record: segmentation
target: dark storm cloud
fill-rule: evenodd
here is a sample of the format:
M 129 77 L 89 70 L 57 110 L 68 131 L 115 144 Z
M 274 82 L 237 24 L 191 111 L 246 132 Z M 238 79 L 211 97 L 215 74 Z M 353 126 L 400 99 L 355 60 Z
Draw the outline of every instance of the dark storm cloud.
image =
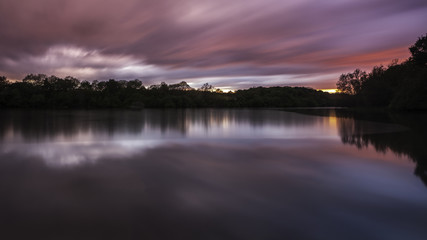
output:
M 386 63 L 395 58 L 404 58 L 408 56 L 407 47 L 424 33 L 427 20 L 427 2 L 419 0 L 397 1 L 376 0 L 372 1 L 296 1 L 262 0 L 210 1 L 182 0 L 178 1 L 130 0 L 117 1 L 93 0 L 35 0 L 12 1 L 0 0 L 0 73 L 18 78 L 29 72 L 45 72 L 49 74 L 74 75 L 89 79 L 108 77 L 137 77 L 166 78 L 177 74 L 187 78 L 240 76 L 251 77 L 256 81 L 256 76 L 298 74 L 324 74 L 337 73 L 357 67 L 369 68 L 376 64 Z M 58 54 L 58 48 L 66 52 L 63 59 Z M 81 51 L 82 54 L 73 55 L 73 51 Z M 94 54 L 98 60 L 94 61 Z

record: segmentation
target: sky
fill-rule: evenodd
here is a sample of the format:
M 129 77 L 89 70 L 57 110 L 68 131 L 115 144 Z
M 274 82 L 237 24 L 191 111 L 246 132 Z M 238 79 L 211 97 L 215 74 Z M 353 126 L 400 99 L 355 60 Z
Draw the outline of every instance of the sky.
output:
M 140 79 L 146 86 L 164 81 L 169 84 L 185 81 L 193 87 L 198 87 L 207 82 L 221 89 L 243 89 L 259 86 L 305 86 L 319 89 L 334 88 L 340 74 L 359 68 L 368 71 L 375 65 L 387 65 L 394 59 L 404 60 L 410 56 L 408 49 L 419 37 L 427 32 L 427 1 L 422 0 L 254 0 L 14 0 L 0 0 L 0 75 L 4 75 L 13 80 L 20 79 L 30 73 L 41 73 L 63 77 L 70 75 L 83 80 Z

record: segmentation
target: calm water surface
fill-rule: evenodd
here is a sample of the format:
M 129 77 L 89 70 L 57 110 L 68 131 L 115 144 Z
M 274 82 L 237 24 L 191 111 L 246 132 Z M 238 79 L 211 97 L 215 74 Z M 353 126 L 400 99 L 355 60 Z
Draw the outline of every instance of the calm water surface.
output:
M 205 110 L 88 111 L 0 111 L 0 239 L 7 239 L 426 239 L 427 233 L 427 130 L 424 125 L 427 119 L 425 114 L 404 115 L 373 113 L 355 113 L 345 110 L 295 110 L 291 112 L 276 110 Z

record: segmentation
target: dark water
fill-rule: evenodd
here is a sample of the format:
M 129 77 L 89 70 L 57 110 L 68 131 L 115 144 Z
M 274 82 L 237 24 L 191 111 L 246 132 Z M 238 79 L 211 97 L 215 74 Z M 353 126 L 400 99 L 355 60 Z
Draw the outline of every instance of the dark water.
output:
M 301 110 L 296 113 L 274 110 L 148 110 L 140 111 L 0 111 L 0 239 L 426 239 L 427 233 L 427 154 L 427 116 L 422 114 L 355 113 L 344 110 Z

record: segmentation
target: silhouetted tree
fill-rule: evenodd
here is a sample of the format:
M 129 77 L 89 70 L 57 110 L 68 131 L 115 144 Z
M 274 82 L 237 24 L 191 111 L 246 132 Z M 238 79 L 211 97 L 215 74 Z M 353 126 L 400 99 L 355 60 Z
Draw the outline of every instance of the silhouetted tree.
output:
M 161 82 L 159 89 L 159 90 L 164 91 L 170 90 L 169 89 L 168 85 L 164 82 Z
M 169 89 L 174 90 L 181 90 L 185 91 L 192 90 L 194 89 L 190 87 L 187 82 L 183 81 L 177 84 L 175 84 L 169 85 Z
M 123 80 L 117 81 L 113 79 L 106 81 L 81 82 L 73 77 L 60 78 L 55 76 L 47 76 L 43 74 L 30 74 L 25 77 L 25 81 L 11 83 L 7 82 L 5 77 L 0 78 L 0 101 L 0 107 L 46 108 L 126 108 L 139 109 L 144 107 L 151 108 L 202 107 L 300 107 L 328 106 L 331 102 L 329 94 L 306 88 L 277 87 L 265 88 L 260 87 L 244 90 L 240 90 L 235 93 L 224 93 L 217 91 L 208 83 L 203 86 L 204 91 L 195 91 L 185 82 L 169 85 L 164 82 L 149 89 L 145 89 L 139 80 L 127 81 Z
M 410 47 L 409 49 L 412 55 L 410 59 L 412 61 L 416 64 L 418 65 L 425 66 L 427 65 L 427 33 L 426 35 L 419 37 L 415 44 Z
M 104 90 L 106 86 L 106 82 L 104 81 L 100 81 L 96 80 L 92 82 L 92 88 L 96 91 L 102 91 Z
M 357 69 L 354 73 L 342 74 L 337 83 L 337 89 L 348 95 L 343 95 L 348 99 L 353 98 L 353 102 L 357 106 L 363 106 L 386 107 L 396 109 L 416 110 L 427 109 L 427 35 L 419 38 L 416 43 L 409 48 L 412 55 L 408 60 L 399 64 L 396 59 L 386 68 L 382 66 L 375 66 L 368 75 Z
M 208 83 L 206 83 L 202 85 L 199 90 L 202 91 L 211 91 L 215 88 L 213 86 Z
M 363 84 L 366 80 L 367 76 L 366 72 L 359 70 L 361 69 L 357 69 L 352 73 L 342 74 L 339 79 L 336 85 L 338 90 L 344 93 L 352 95 L 356 95 L 356 94 L 360 93 Z
M 387 74 L 387 69 L 382 66 L 375 66 L 372 70 L 368 75 L 362 86 L 361 93 L 363 99 L 368 105 L 375 106 L 387 106 L 390 102 L 393 97 L 394 91 L 392 84 L 390 84 Z
M 82 81 L 79 86 L 80 89 L 85 90 L 92 90 L 92 86 L 90 82 L 86 81 Z
M 126 84 L 127 88 L 134 89 L 140 89 L 142 86 L 142 82 L 140 80 L 136 79 L 134 80 L 128 81 Z
M 47 75 L 43 74 L 28 74 L 25 78 L 24 76 L 23 82 L 28 83 L 35 85 L 43 85 L 44 81 L 47 80 Z
M 7 78 L 4 76 L 0 76 L 0 89 L 1 89 L 7 86 L 8 84 Z

